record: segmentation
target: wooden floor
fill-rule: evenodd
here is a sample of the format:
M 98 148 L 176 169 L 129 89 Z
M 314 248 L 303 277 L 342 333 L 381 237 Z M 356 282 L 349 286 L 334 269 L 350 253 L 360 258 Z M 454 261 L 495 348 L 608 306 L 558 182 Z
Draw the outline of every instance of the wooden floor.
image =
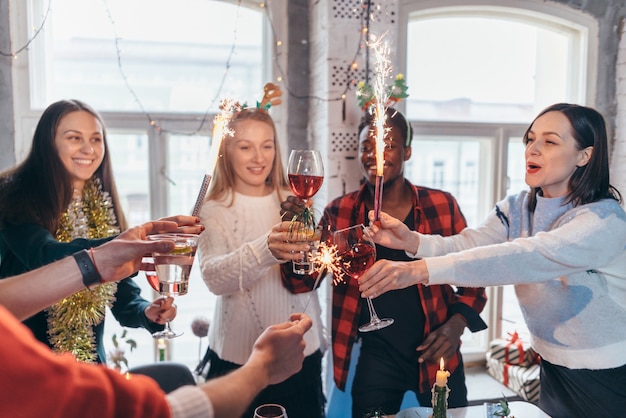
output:
M 497 402 L 505 396 L 509 401 L 522 400 L 516 393 L 512 391 L 488 374 L 484 366 L 473 366 L 465 368 L 466 380 L 466 385 L 468 389 L 468 400 L 470 405 L 477 405 L 486 402 Z

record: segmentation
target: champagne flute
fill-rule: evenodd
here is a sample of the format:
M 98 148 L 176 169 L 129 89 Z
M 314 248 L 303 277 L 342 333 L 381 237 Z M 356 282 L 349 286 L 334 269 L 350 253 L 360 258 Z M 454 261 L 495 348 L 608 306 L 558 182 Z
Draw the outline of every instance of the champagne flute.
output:
M 296 216 L 295 221 L 301 222 L 292 232 L 295 240 L 309 242 L 310 248 L 309 252 L 303 253 L 302 260 L 293 262 L 293 272 L 297 274 L 311 274 L 314 266 L 311 260 L 314 249 L 318 247 L 321 233 L 316 227 L 312 209 L 309 207 L 308 200 L 318 192 L 322 185 L 324 177 L 324 171 L 321 154 L 316 150 L 292 150 L 289 157 L 288 168 L 288 174 L 289 182 L 292 192 L 305 203 L 303 211 Z
M 265 404 L 257 407 L 254 413 L 254 418 L 287 418 L 287 414 L 285 408 L 278 404 Z
M 366 227 L 362 224 L 335 231 L 333 237 L 335 245 L 337 249 L 337 261 L 344 272 L 350 277 L 357 280 L 362 276 L 364 272 L 374 264 L 376 260 L 376 251 L 375 244 L 364 233 Z M 382 329 L 394 323 L 394 320 L 390 318 L 380 319 L 375 310 L 371 298 L 366 298 L 367 303 L 370 315 L 370 322 L 359 327 L 359 331 L 366 332 Z
M 154 240 L 171 240 L 175 242 L 175 246 L 173 250 L 165 253 L 155 252 L 152 253 L 155 269 L 155 274 L 146 275 L 147 280 L 154 290 L 162 295 L 170 297 L 181 296 L 187 294 L 190 274 L 198 243 L 198 235 L 178 233 L 168 233 L 162 234 L 149 235 L 147 239 Z M 165 329 L 152 334 L 155 339 L 171 339 L 182 335 L 182 332 L 177 332 L 172 329 L 169 320 L 165 325 Z

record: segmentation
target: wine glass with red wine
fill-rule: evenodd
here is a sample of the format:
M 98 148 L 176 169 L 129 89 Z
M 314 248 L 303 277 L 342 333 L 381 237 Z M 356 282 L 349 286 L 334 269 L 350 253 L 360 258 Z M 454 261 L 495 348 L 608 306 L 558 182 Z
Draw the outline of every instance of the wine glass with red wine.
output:
M 171 297 L 180 296 L 187 294 L 190 274 L 198 243 L 198 235 L 178 233 L 168 233 L 162 234 L 149 235 L 147 239 L 154 240 L 171 240 L 175 242 L 175 248 L 167 253 L 153 252 L 152 255 L 156 274 L 146 274 L 146 278 L 153 289 L 162 295 Z M 165 329 L 152 334 L 155 339 L 171 339 L 182 335 L 182 332 L 177 332 L 172 329 L 169 320 L 165 325 Z
M 316 227 L 313 211 L 310 206 L 309 199 L 317 193 L 322 185 L 324 177 L 324 171 L 321 154 L 316 150 L 292 150 L 290 154 L 288 165 L 288 176 L 291 189 L 295 196 L 303 200 L 305 204 L 303 210 L 295 216 L 293 220 L 299 223 L 292 223 L 294 226 L 292 233 L 294 240 L 309 242 L 311 250 L 303 254 L 302 260 L 293 263 L 293 272 L 299 274 L 310 274 L 313 270 L 313 264 L 311 259 L 314 254 L 314 250 L 318 247 L 321 233 Z
M 376 250 L 375 245 L 364 233 L 366 227 L 362 224 L 351 227 L 335 231 L 333 237 L 337 252 L 337 261 L 342 270 L 352 279 L 358 280 L 364 273 L 369 268 L 376 262 Z M 393 318 L 380 319 L 375 310 L 371 298 L 366 298 L 370 314 L 370 321 L 366 324 L 360 326 L 358 331 L 367 332 L 382 329 L 394 323 Z

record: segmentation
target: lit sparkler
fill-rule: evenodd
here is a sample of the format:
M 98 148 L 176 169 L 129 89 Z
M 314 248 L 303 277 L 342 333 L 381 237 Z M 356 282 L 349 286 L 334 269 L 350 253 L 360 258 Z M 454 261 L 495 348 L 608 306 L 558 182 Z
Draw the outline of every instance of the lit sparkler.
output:
M 225 99 L 220 106 L 220 112 L 215 116 L 213 129 L 212 140 L 209 156 L 209 164 L 207 172 L 203 177 L 203 181 L 192 212 L 192 216 L 197 216 L 202 206 L 212 178 L 212 174 L 218 158 L 221 143 L 225 135 L 233 136 L 234 132 L 226 127 L 232 115 L 232 106 L 234 105 L 234 101 L 230 99 Z
M 384 35 L 377 39 L 373 37 L 371 42 L 368 42 L 368 46 L 373 51 L 375 59 L 375 78 L 373 86 L 374 95 L 375 99 L 373 109 L 375 119 L 376 137 L 376 176 L 374 202 L 374 213 L 376 222 L 380 219 L 380 213 L 382 206 L 382 197 L 384 177 L 384 154 L 385 144 L 384 140 L 385 134 L 386 110 L 386 106 L 389 99 L 390 91 L 387 86 L 387 82 L 392 72 L 389 56 L 390 48 L 387 42 L 383 42 Z
M 340 258 L 338 254 L 336 245 L 332 245 L 322 241 L 313 259 L 314 268 L 321 276 L 324 272 L 333 274 L 333 284 L 336 285 L 340 283 L 345 283 L 345 274 L 340 265 Z

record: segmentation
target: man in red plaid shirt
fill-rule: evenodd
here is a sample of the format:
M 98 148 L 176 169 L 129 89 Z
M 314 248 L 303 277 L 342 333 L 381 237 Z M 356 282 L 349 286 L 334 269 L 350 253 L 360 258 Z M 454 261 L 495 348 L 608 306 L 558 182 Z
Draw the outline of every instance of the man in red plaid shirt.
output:
M 420 285 L 384 293 L 373 300 L 380 318 L 392 318 L 396 321 L 389 327 L 371 332 L 360 333 L 357 327 L 369 321 L 369 313 L 360 294 L 357 281 L 347 279 L 333 287 L 332 312 L 332 339 L 334 379 L 338 388 L 345 391 L 353 344 L 361 338 L 362 346 L 356 369 L 352 391 L 352 417 L 359 418 L 375 411 L 393 414 L 398 412 L 405 392 L 410 390 L 415 392 L 421 406 L 430 406 L 433 386 L 440 359 L 444 358 L 446 369 L 452 373 L 448 381 L 450 407 L 467 406 L 467 392 L 460 348 L 460 339 L 466 326 L 473 332 L 485 329 L 486 325 L 479 315 L 487 302 L 484 288 L 454 288 L 448 285 L 424 286 Z M 409 228 L 425 234 L 453 235 L 459 233 L 467 224 L 452 194 L 439 190 L 414 186 L 404 178 L 404 164 L 411 156 L 412 128 L 401 112 L 389 108 L 387 112 L 385 143 L 385 156 L 382 210 L 399 219 L 403 219 Z M 359 224 L 368 224 L 367 212 L 374 208 L 373 196 L 376 176 L 375 127 L 370 115 L 359 126 L 359 154 L 361 169 L 365 181 L 360 189 L 334 200 L 326 207 L 320 223 L 323 232 L 322 241 L 330 240 L 333 231 Z M 282 264 L 283 280 L 286 287 L 297 293 L 310 291 L 317 275 L 305 276 L 293 274 L 290 263 Z M 377 246 L 377 259 L 412 260 L 404 252 Z M 295 212 L 294 204 L 302 203 L 291 196 L 282 206 L 284 212 Z

